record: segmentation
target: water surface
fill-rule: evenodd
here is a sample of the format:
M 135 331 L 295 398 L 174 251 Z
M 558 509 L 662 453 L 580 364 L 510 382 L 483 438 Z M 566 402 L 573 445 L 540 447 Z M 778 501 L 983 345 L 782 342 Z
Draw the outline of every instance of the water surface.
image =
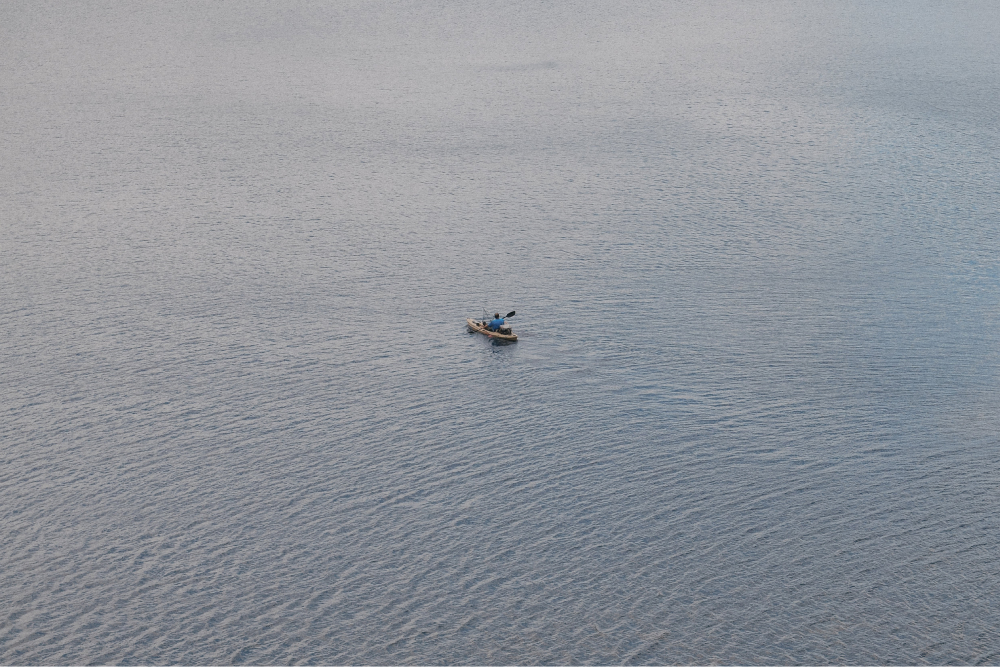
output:
M 967 664 L 1000 662 L 999 321 L 1000 9 L 995 3 L 628 2 L 268 3 L 239 2 L 5 2 L 0 9 L 0 590 L 0 661 L 7 663 L 475 663 Z M 517 345 L 497 346 L 462 329 L 482 309 L 516 311 Z

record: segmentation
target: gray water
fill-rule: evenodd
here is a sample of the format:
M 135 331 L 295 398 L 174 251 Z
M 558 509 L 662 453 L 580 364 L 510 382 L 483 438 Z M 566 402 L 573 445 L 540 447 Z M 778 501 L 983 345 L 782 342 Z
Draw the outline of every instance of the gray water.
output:
M 993 2 L 485 2 L 8 2 L 0 4 L 0 654 L 2 663 L 867 663 L 1000 663 L 1000 4 Z M 519 343 L 501 347 L 463 328 L 482 309 L 511 311 Z

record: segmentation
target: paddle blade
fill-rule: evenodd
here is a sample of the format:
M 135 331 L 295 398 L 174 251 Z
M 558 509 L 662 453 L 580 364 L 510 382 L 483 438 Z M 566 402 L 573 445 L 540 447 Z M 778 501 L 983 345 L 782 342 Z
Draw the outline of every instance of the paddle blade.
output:
M 515 311 L 512 311 L 506 315 L 505 318 L 513 317 L 516 314 Z

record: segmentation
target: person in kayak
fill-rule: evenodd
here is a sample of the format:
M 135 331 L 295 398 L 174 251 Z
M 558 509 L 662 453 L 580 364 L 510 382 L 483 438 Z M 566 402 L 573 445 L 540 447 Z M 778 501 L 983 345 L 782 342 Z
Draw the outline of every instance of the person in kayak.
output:
M 500 317 L 499 313 L 495 313 L 494 318 L 487 326 L 488 329 L 492 331 L 499 331 L 500 327 L 505 323 L 505 319 Z

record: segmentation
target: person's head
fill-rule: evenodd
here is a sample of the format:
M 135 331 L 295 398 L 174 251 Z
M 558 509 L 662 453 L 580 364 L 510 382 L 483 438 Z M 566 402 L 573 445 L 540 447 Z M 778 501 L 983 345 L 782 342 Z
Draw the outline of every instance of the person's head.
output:
M 497 319 L 501 318 L 500 317 L 498 312 L 496 313 L 495 313 L 494 317 Z

